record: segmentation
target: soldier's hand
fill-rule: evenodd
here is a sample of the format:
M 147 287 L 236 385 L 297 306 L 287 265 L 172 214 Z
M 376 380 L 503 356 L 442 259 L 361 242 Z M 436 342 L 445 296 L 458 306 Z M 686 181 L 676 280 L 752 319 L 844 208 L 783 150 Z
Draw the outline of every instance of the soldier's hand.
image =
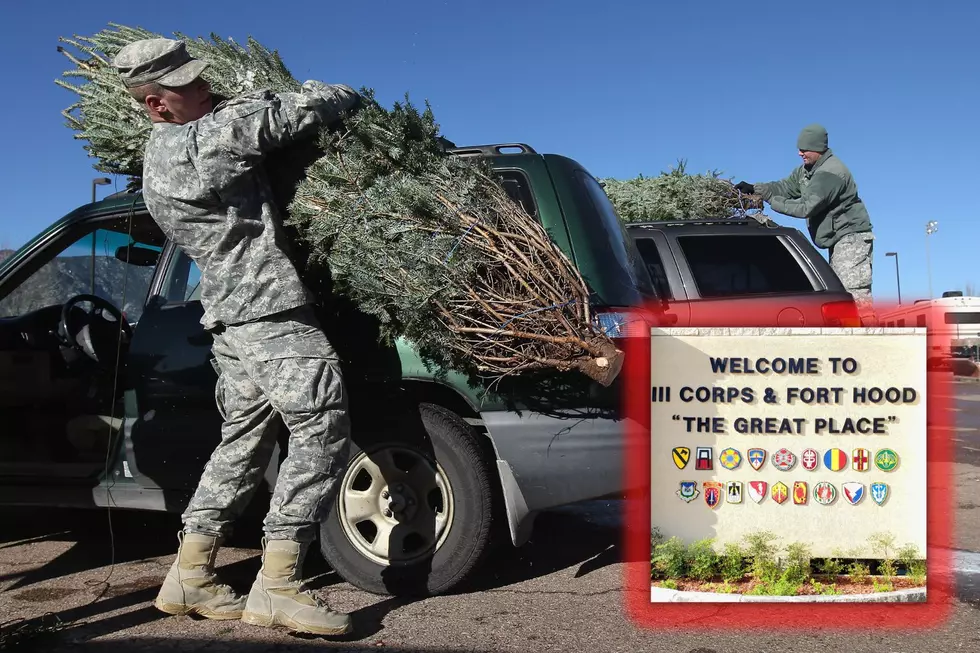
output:
M 744 194 L 754 194 L 755 192 L 754 185 L 751 184 L 744 181 L 742 181 L 735 185 L 735 188 Z

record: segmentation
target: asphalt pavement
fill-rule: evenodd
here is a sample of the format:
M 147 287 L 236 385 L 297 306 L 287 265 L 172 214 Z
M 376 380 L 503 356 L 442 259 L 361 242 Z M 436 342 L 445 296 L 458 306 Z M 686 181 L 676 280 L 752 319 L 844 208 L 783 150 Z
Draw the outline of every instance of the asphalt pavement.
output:
M 980 383 L 955 385 L 954 422 L 950 434 L 955 445 L 954 476 L 956 591 L 946 624 L 926 632 L 869 629 L 861 631 L 785 633 L 769 631 L 723 633 L 688 624 L 688 631 L 649 631 L 632 623 L 623 611 L 625 566 L 646 562 L 625 560 L 620 541 L 620 502 L 591 502 L 542 514 L 531 542 L 518 550 L 504 549 L 495 556 L 471 584 L 452 595 L 412 601 L 367 594 L 343 583 L 315 553 L 309 563 L 319 592 L 336 607 L 353 613 L 356 632 L 343 641 L 297 636 L 235 622 L 216 622 L 164 615 L 151 604 L 176 548 L 178 516 L 114 511 L 0 510 L 0 619 L 8 633 L 15 627 L 58 625 L 60 629 L 29 640 L 14 650 L 67 651 L 233 651 L 237 653 L 310 650 L 315 647 L 349 651 L 383 650 L 554 651 L 677 651 L 688 653 L 834 652 L 873 653 L 980 651 Z M 219 557 L 220 573 L 235 587 L 245 592 L 258 568 L 258 525 L 245 525 Z M 759 606 L 778 621 L 778 606 Z

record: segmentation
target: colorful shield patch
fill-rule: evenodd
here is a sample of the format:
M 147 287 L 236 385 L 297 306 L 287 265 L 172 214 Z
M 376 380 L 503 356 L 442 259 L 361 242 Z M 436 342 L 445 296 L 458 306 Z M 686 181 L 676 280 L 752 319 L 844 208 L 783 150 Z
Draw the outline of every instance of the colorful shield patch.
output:
M 721 482 L 713 481 L 703 481 L 704 497 L 705 503 L 712 508 L 716 508 L 721 502 L 723 484 Z
M 761 448 L 750 448 L 747 453 L 749 463 L 757 472 L 764 465 L 766 458 L 766 450 Z
M 876 454 L 874 460 L 876 467 L 882 471 L 888 472 L 892 471 L 897 467 L 899 460 L 897 453 L 890 449 L 881 449 Z
M 737 468 L 740 464 L 742 459 L 740 452 L 732 448 L 726 448 L 721 453 L 719 459 L 722 466 L 727 469 L 732 470 Z
M 741 482 L 737 481 L 729 481 L 726 486 L 728 503 L 738 504 L 742 503 L 743 497 L 743 487 Z
M 846 500 L 852 505 L 858 504 L 864 498 L 864 485 L 856 482 L 847 482 L 842 485 L 843 494 Z
M 870 490 L 872 498 L 876 504 L 881 505 L 887 500 L 889 490 L 888 485 L 882 482 L 875 482 L 870 485 Z
M 788 471 L 793 468 L 797 460 L 795 455 L 787 449 L 783 448 L 773 454 L 772 459 L 773 466 L 783 471 Z
M 677 447 L 672 450 L 672 458 L 675 465 L 678 469 L 684 469 L 688 463 L 690 458 L 691 452 L 690 448 L 686 447 Z
M 676 493 L 682 500 L 689 503 L 695 499 L 700 495 L 700 491 L 697 488 L 697 481 L 680 481 L 679 488 Z
M 802 466 L 809 471 L 816 469 L 819 459 L 819 455 L 815 449 L 807 448 L 802 452 L 800 457 Z
M 696 451 L 696 470 L 713 470 L 713 455 L 711 447 L 698 447 Z
M 807 483 L 798 481 L 794 482 L 793 491 L 793 500 L 795 505 L 804 505 L 807 503 L 808 491 Z
M 772 486 L 771 494 L 773 499 L 776 503 L 781 504 L 785 502 L 789 495 L 789 489 L 783 482 L 778 482 Z
M 767 495 L 768 483 L 764 481 L 749 481 L 749 487 L 748 491 L 750 498 L 757 503 L 761 503 Z
M 861 448 L 857 448 L 852 451 L 852 469 L 855 471 L 865 471 L 868 469 L 870 462 L 870 453 L 867 449 Z
M 819 482 L 814 489 L 814 497 L 817 502 L 822 505 L 829 505 L 833 503 L 836 498 L 836 489 L 834 485 L 828 482 Z
M 824 455 L 824 464 L 826 468 L 832 471 L 839 471 L 843 469 L 847 466 L 847 454 L 842 450 L 838 448 L 834 448 L 827 451 Z

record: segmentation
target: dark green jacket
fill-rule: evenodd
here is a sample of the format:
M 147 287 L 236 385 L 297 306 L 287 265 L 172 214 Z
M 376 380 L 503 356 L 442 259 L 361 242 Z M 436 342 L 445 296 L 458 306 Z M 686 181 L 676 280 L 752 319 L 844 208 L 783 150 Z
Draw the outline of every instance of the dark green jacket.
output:
M 804 165 L 796 169 L 785 179 L 780 181 L 754 184 L 755 190 L 779 213 L 807 220 L 808 229 L 815 245 L 829 250 L 845 234 L 872 232 L 872 226 L 868 212 L 858 194 L 857 187 L 847 167 L 828 149 L 808 171 Z

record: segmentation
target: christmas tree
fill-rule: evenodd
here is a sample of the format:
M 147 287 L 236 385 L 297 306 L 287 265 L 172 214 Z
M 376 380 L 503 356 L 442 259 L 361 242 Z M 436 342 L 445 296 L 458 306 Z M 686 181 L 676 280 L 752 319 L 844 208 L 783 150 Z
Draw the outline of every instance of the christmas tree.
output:
M 619 216 L 627 223 L 656 221 L 734 218 L 747 217 L 751 210 L 764 208 L 760 196 L 740 194 L 730 181 L 722 179 L 719 171 L 710 171 L 706 174 L 690 174 L 686 172 L 686 161 L 680 160 L 677 166 L 654 177 L 638 176 L 629 180 L 603 179 L 604 187 Z
M 421 111 L 407 99 L 387 109 L 379 105 L 370 89 L 362 89 L 363 107 L 339 129 L 324 129 L 319 138 L 277 158 L 273 184 L 303 260 L 303 277 L 315 288 L 328 276 L 333 290 L 379 321 L 382 340 L 404 337 L 413 343 L 427 363 L 497 377 L 537 369 L 578 370 L 606 386 L 614 381 L 624 356 L 592 319 L 588 288 L 570 260 L 552 242 L 542 227 L 508 196 L 487 163 L 447 156 L 430 106 Z M 132 186 L 139 187 L 143 150 L 151 126 L 141 106 L 127 93 L 110 62 L 126 43 L 161 36 L 142 29 L 112 24 L 92 37 L 61 38 L 82 54 L 63 53 L 76 65 L 63 76 L 85 80 L 83 85 L 57 80 L 79 97 L 63 114 L 101 171 L 129 175 Z M 204 75 L 215 94 L 228 98 L 253 90 L 296 91 L 300 87 L 277 54 L 250 38 L 246 48 L 212 34 L 210 40 L 179 35 L 193 56 L 211 62 Z

